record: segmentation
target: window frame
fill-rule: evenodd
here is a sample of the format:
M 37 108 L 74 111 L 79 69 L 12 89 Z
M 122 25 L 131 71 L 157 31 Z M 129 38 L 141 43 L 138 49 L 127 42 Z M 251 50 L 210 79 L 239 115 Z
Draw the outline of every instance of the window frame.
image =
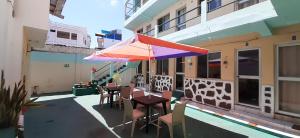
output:
M 57 30 L 56 32 L 56 36 L 57 38 L 66 39 L 70 39 L 71 33 L 70 32 L 60 31 Z M 59 32 L 61 34 L 62 33 L 66 33 L 63 35 L 67 35 L 68 37 L 69 38 L 65 37 L 59 36 Z
M 216 10 L 220 7 L 222 7 L 222 0 L 217 0 L 220 1 L 220 5 L 213 8 L 210 8 L 210 3 L 213 1 L 218 1 L 216 0 L 208 0 L 207 3 L 207 11 L 208 13 Z
M 182 7 L 177 10 L 176 11 L 176 31 L 178 31 L 182 30 L 186 28 L 186 10 L 187 10 L 186 6 L 184 6 Z M 181 21 L 181 17 L 185 18 L 184 19 L 183 23 L 178 23 Z M 181 12 L 183 9 L 183 12 L 180 16 L 179 14 L 180 10 Z
M 78 35 L 75 33 L 71 33 L 71 40 L 77 40 L 78 39 Z M 74 37 L 74 38 L 73 39 L 73 37 Z
M 160 75 L 166 76 L 169 75 L 169 59 L 160 59 L 162 60 L 157 60 L 156 63 L 156 75 Z M 158 63 L 161 62 L 161 68 L 160 66 L 161 70 L 161 73 L 159 74 L 157 70 L 158 70 Z M 165 71 L 164 68 L 164 67 L 168 67 L 166 68 L 167 70 L 167 72 L 163 72 Z M 166 61 L 167 63 L 168 64 L 165 63 Z
M 220 51 L 213 51 L 215 52 L 210 52 L 206 55 L 200 55 L 202 56 L 206 56 L 206 77 L 199 77 L 198 70 L 198 65 L 199 67 L 198 63 L 198 60 L 199 56 L 197 56 L 197 70 L 196 74 L 197 78 L 212 79 L 218 79 L 218 80 L 222 79 L 222 52 Z M 209 61 L 208 57 L 209 59 L 209 54 L 213 54 L 215 53 L 220 53 L 220 78 L 213 78 L 209 77 Z
M 286 43 L 278 44 L 276 47 L 276 57 L 275 75 L 276 73 L 275 80 L 275 86 L 276 84 L 274 91 L 275 95 L 275 112 L 287 115 L 298 117 L 300 117 L 300 114 L 290 112 L 281 110 L 279 108 L 279 82 L 280 80 L 287 81 L 293 81 L 300 82 L 300 77 L 280 77 L 279 74 L 279 48 L 283 47 L 296 46 L 300 46 L 300 42 L 288 42 L 290 43 Z
M 167 13 L 167 14 L 157 19 L 158 31 L 158 33 L 160 33 L 170 29 L 170 13 Z M 159 21 L 162 20 L 162 21 L 160 24 Z M 167 20 L 165 19 L 168 18 Z

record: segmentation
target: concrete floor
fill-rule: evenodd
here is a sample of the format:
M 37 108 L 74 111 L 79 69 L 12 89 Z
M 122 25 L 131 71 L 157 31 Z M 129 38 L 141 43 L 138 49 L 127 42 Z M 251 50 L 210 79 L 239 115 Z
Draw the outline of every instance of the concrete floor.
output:
M 25 129 L 25 138 L 99 138 L 130 137 L 131 123 L 129 123 L 125 126 L 125 130 L 121 124 L 122 120 L 123 110 L 119 110 L 119 108 L 110 108 L 107 104 L 102 108 L 98 106 L 99 100 L 99 95 L 92 95 L 75 97 L 71 94 L 65 94 L 61 95 L 49 95 L 40 97 L 38 101 L 44 106 L 30 109 L 25 113 L 25 123 L 24 121 Z M 210 137 L 212 138 L 216 137 L 221 138 L 234 138 L 245 137 L 245 136 L 222 129 L 199 121 L 186 116 L 187 136 L 191 138 L 206 138 Z M 138 129 L 143 125 L 143 122 L 139 122 L 136 127 L 134 137 L 143 138 L 151 138 L 156 137 L 156 127 L 154 126 L 150 127 L 148 135 L 143 128 L 143 130 Z M 167 126 L 163 126 L 160 137 L 165 138 L 169 137 L 169 134 Z M 175 131 L 174 137 L 181 137 L 181 131 Z

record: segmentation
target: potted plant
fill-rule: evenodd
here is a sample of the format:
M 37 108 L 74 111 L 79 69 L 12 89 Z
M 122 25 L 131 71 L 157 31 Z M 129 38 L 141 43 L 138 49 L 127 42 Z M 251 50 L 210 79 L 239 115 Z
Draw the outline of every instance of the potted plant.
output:
M 18 83 L 15 83 L 14 88 L 11 92 L 10 86 L 7 87 L 5 84 L 4 72 L 2 69 L 1 73 L 0 88 L 0 138 L 15 138 L 17 134 L 19 117 L 21 113 L 22 108 L 26 107 L 27 106 L 31 106 L 36 105 L 33 103 L 37 98 L 27 101 L 25 100 L 27 95 L 27 93 L 25 89 L 25 78 L 24 76 L 23 80 Z

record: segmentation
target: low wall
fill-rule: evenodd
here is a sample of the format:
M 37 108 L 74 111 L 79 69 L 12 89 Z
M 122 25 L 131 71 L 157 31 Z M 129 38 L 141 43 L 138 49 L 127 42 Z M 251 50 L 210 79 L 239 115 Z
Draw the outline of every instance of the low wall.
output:
M 161 92 L 165 90 L 172 91 L 173 89 L 173 78 L 172 76 L 158 75 L 153 75 L 152 78 L 153 82 L 152 87 L 155 91 L 159 91 Z
M 212 79 L 189 78 L 185 78 L 184 86 L 185 98 L 197 102 L 205 104 L 210 105 L 228 110 L 233 109 L 234 99 L 234 94 L 233 96 L 234 91 L 233 82 L 229 81 L 216 80 Z

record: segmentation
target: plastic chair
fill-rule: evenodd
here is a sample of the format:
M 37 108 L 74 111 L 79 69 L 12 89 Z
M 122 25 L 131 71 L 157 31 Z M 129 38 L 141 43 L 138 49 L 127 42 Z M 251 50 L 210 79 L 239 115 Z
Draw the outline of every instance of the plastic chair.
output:
M 122 87 L 120 91 L 120 96 L 117 96 L 116 100 L 117 98 L 117 102 L 119 105 L 120 111 L 121 109 L 121 105 L 123 101 L 122 97 L 123 98 L 130 99 L 130 89 L 132 88 L 128 87 Z
M 168 102 L 166 102 L 167 113 L 168 112 L 170 111 L 171 103 L 170 105 L 172 96 L 172 91 L 163 91 L 162 93 L 162 97 L 168 99 Z M 156 104 L 154 107 L 154 109 L 158 110 L 160 113 L 161 115 L 163 111 L 163 105 L 161 102 L 160 104 Z
M 100 86 L 98 86 L 97 89 L 100 95 L 100 99 L 99 104 L 100 105 L 103 107 L 104 101 L 107 97 L 107 103 L 109 103 L 110 94 L 106 93 L 104 93 L 104 91 L 102 87 Z
M 159 117 L 158 122 L 157 133 L 157 137 L 159 137 L 159 133 L 160 125 L 161 122 L 165 123 L 168 127 L 169 128 L 170 138 L 173 138 L 173 127 L 176 126 L 180 125 L 182 126 L 184 138 L 186 138 L 185 120 L 185 116 L 184 114 L 186 105 L 185 101 L 184 103 L 176 103 L 175 107 L 174 108 L 173 113 L 170 113 L 166 115 Z
M 123 124 L 123 129 L 125 126 L 125 122 L 127 118 L 131 119 L 132 121 L 131 136 L 132 137 L 133 137 L 135 126 L 137 120 L 144 117 L 146 115 L 143 112 L 137 109 L 133 109 L 131 102 L 129 99 L 122 98 L 122 99 L 124 103 L 124 109 Z

